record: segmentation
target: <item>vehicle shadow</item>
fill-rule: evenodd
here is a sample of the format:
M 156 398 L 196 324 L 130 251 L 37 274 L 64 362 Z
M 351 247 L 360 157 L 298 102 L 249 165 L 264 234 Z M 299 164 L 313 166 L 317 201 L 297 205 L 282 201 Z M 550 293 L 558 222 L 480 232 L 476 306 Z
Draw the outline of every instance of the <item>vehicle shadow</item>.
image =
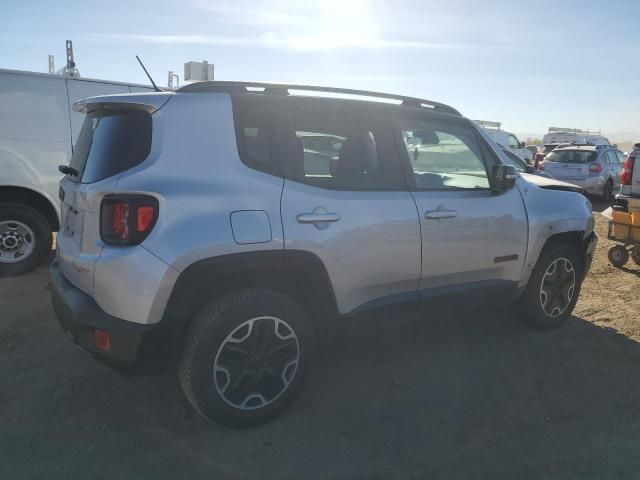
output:
M 483 312 L 431 312 L 422 314 L 420 319 L 387 316 L 344 331 L 325 349 L 299 400 L 285 414 L 268 424 L 249 430 L 231 430 L 206 423 L 188 406 L 173 375 L 156 378 L 124 378 L 72 348 L 61 332 L 56 358 L 49 360 L 47 376 L 37 384 L 20 382 L 30 395 L 13 399 L 25 402 L 20 412 L 4 423 L 0 444 L 14 467 L 5 478 L 45 475 L 49 478 L 245 478 L 427 478 L 431 479 L 502 478 L 634 478 L 640 468 L 640 343 L 574 316 L 559 330 L 539 332 L 526 329 L 515 318 Z
M 253 476 L 299 478 L 398 478 L 416 476 L 432 478 L 568 478 L 574 476 L 608 479 L 615 471 L 633 476 L 640 466 L 640 382 L 637 373 L 640 362 L 640 345 L 611 330 L 604 329 L 573 316 L 563 328 L 548 332 L 530 331 L 509 317 L 467 312 L 458 313 L 428 315 L 428 320 L 386 318 L 372 321 L 371 328 L 347 331 L 327 348 L 302 397 L 289 412 L 268 425 L 249 431 L 231 431 L 205 425 L 188 407 L 184 425 L 168 422 L 167 427 L 180 437 L 186 451 L 200 460 L 201 469 L 211 462 L 225 471 Z M 157 403 L 155 413 L 160 423 L 176 413 Z

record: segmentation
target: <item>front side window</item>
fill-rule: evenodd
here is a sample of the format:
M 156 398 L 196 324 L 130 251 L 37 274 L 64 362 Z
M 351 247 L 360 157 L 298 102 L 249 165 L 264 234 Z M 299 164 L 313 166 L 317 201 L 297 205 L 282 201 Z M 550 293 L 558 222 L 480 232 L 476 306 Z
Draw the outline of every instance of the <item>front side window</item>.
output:
M 489 179 L 483 158 L 483 153 L 475 134 L 471 129 L 460 126 L 433 123 L 426 121 L 406 119 L 398 122 L 399 132 L 402 137 L 411 165 L 411 169 L 418 189 L 490 189 Z
M 510 134 L 509 137 L 509 144 L 510 148 L 515 149 L 516 149 L 520 148 L 520 144 L 518 140 L 514 135 Z
M 295 109 L 290 112 L 291 138 L 288 159 L 291 179 L 317 187 L 336 190 L 393 190 L 398 185 L 391 178 L 392 161 L 381 147 L 381 141 L 378 128 L 368 119 L 354 115 L 347 117 L 340 111 L 320 111 Z

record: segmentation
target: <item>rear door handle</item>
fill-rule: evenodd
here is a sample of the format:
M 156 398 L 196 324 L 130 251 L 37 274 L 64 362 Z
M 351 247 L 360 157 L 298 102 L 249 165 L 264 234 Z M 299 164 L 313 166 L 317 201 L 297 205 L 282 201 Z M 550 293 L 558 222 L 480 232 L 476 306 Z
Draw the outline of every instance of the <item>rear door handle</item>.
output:
M 339 221 L 340 217 L 337 213 L 304 213 L 296 215 L 296 219 L 298 223 L 307 224 L 313 223 L 334 222 Z
M 425 219 L 440 219 L 453 218 L 457 216 L 458 212 L 454 210 L 450 210 L 438 209 L 439 210 L 425 211 Z

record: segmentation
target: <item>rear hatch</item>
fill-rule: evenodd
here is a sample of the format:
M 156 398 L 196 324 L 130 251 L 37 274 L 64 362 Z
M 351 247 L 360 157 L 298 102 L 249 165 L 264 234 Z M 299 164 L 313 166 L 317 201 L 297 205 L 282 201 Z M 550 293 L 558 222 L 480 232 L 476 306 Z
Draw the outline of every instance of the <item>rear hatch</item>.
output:
M 62 225 L 57 238 L 57 254 L 62 271 L 67 279 L 90 296 L 93 292 L 94 267 L 102 252 L 103 246 L 100 236 L 100 209 L 103 197 L 115 190 L 119 174 L 143 162 L 149 154 L 152 140 L 152 112 L 159 107 L 139 103 L 140 96 L 129 95 L 123 96 L 95 97 L 76 104 L 73 109 L 88 112 L 77 141 L 69 167 L 60 168 L 66 174 L 60 183 L 60 192 Z
M 589 174 L 589 167 L 597 159 L 597 152 L 590 150 L 563 150 L 555 150 L 548 154 L 544 162 L 544 171 L 559 179 L 585 179 Z

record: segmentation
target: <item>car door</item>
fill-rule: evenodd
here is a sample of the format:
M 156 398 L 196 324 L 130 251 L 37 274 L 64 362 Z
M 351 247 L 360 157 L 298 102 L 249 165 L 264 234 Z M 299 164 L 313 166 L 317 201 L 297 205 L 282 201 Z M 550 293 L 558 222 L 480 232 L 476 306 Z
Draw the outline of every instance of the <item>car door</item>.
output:
M 416 201 L 422 229 L 422 271 L 419 289 L 422 298 L 453 291 L 483 289 L 500 290 L 504 287 L 515 287 L 521 278 L 527 246 L 528 225 L 526 212 L 520 192 L 517 187 L 500 194 L 492 193 L 488 174 L 492 165 L 499 161 L 469 121 L 431 113 L 397 116 L 393 119 L 395 133 L 410 188 Z
M 347 314 L 391 303 L 419 298 L 417 291 L 420 274 L 420 226 L 414 200 L 406 187 L 398 161 L 392 134 L 384 115 L 342 108 L 324 100 L 322 109 L 301 99 L 292 99 L 288 108 L 290 125 L 287 137 L 286 173 L 281 204 L 285 252 L 299 250 L 312 253 L 323 262 L 333 287 L 339 313 Z
M 623 168 L 624 159 L 624 155 L 620 151 L 616 150 L 611 150 L 610 154 L 612 158 L 615 162 L 614 165 L 616 172 L 616 177 L 615 184 L 618 188 L 621 184 L 621 176 Z M 620 193 L 616 191 L 615 193 Z

